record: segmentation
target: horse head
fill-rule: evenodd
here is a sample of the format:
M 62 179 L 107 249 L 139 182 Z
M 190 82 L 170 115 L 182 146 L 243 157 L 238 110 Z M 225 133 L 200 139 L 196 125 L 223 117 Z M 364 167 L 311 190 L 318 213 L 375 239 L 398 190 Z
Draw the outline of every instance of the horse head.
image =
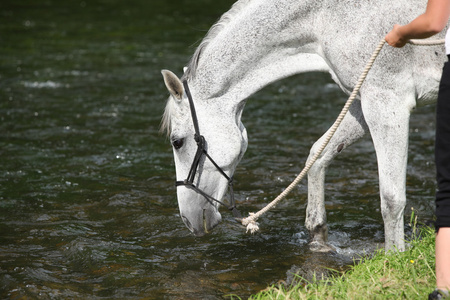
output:
M 165 84 L 170 94 L 163 117 L 162 128 L 167 130 L 173 149 L 176 174 L 177 197 L 181 217 L 188 229 L 196 235 L 201 236 L 211 231 L 221 220 L 221 215 L 218 208 L 222 204 L 232 209 L 235 204 L 227 205 L 222 200 L 232 182 L 233 174 L 247 147 L 247 136 L 245 128 L 241 122 L 241 115 L 243 108 L 243 104 L 231 105 L 224 99 L 212 98 L 197 90 L 194 82 L 189 82 L 189 88 L 187 78 L 182 82 L 175 74 L 167 70 L 162 71 Z

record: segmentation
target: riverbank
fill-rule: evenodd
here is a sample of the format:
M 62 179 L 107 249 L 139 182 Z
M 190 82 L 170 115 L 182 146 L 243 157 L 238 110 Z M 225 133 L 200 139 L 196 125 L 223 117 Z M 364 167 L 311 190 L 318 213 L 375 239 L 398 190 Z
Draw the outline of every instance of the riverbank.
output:
M 434 228 L 428 227 L 417 228 L 414 226 L 414 233 L 408 242 L 410 247 L 403 253 L 390 252 L 386 253 L 381 249 L 372 256 L 364 258 L 344 273 L 336 273 L 323 281 L 318 279 L 308 282 L 299 277 L 296 285 L 288 287 L 281 285 L 272 286 L 251 297 L 251 299 L 337 299 L 427 299 L 428 295 L 435 287 L 435 274 L 434 270 L 435 262 L 435 237 Z

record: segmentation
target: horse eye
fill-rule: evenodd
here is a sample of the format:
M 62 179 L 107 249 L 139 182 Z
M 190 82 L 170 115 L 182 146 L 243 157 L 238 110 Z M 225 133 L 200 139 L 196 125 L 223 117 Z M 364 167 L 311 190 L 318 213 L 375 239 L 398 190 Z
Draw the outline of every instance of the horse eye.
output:
M 184 143 L 184 139 L 182 138 L 183 139 L 178 139 L 173 141 L 172 144 L 175 149 L 180 149 L 182 147 Z

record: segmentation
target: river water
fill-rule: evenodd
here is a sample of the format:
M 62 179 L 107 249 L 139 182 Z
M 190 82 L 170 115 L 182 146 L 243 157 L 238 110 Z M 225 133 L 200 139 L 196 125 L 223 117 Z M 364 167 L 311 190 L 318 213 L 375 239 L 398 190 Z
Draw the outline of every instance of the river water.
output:
M 338 249 L 337 254 L 317 255 L 308 250 L 304 220 L 306 201 L 305 181 L 281 204 L 262 219 L 260 234 L 247 235 L 227 211 L 223 210 L 224 222 L 209 236 L 198 238 L 191 235 L 180 220 L 175 196 L 173 159 L 170 144 L 164 136 L 158 133 L 160 119 L 168 93 L 163 85 L 160 70 L 166 67 L 180 74 L 198 42 L 217 18 L 231 6 L 231 0 L 164 1 L 74 0 L 63 1 L 49 0 L 1 0 L 0 6 L 0 298 L 62 299 L 219 299 L 231 294 L 245 297 L 281 280 L 287 280 L 296 269 L 307 275 L 319 267 L 341 269 L 351 263 L 353 258 L 372 251 L 383 242 L 383 224 L 379 208 L 377 171 L 374 151 L 369 137 L 342 153 L 328 171 L 326 194 L 331 243 Z M 257 93 L 248 102 L 242 119 L 249 133 L 249 148 L 235 175 L 235 191 L 240 210 L 246 213 L 259 209 L 286 187 L 301 169 L 312 144 L 334 121 L 347 97 L 332 82 L 328 74 L 304 74 L 278 82 Z M 405 220 L 407 224 L 412 206 L 421 221 L 432 218 L 435 185 L 433 156 L 434 106 L 418 108 L 412 118 L 407 185 L 408 201 Z

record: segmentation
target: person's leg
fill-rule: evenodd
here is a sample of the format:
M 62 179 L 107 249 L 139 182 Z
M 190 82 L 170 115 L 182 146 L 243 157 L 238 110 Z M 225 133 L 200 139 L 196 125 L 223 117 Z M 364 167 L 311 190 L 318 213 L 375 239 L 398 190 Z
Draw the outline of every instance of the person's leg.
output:
M 438 190 L 436 194 L 436 228 L 437 232 L 436 241 L 436 268 L 437 288 L 444 290 L 450 290 L 450 63 L 446 63 L 444 67 L 439 89 L 438 101 L 436 112 L 436 133 L 435 154 L 437 177 Z
M 450 227 L 443 227 L 439 229 L 436 238 L 436 272 L 437 288 L 441 290 L 450 290 Z

